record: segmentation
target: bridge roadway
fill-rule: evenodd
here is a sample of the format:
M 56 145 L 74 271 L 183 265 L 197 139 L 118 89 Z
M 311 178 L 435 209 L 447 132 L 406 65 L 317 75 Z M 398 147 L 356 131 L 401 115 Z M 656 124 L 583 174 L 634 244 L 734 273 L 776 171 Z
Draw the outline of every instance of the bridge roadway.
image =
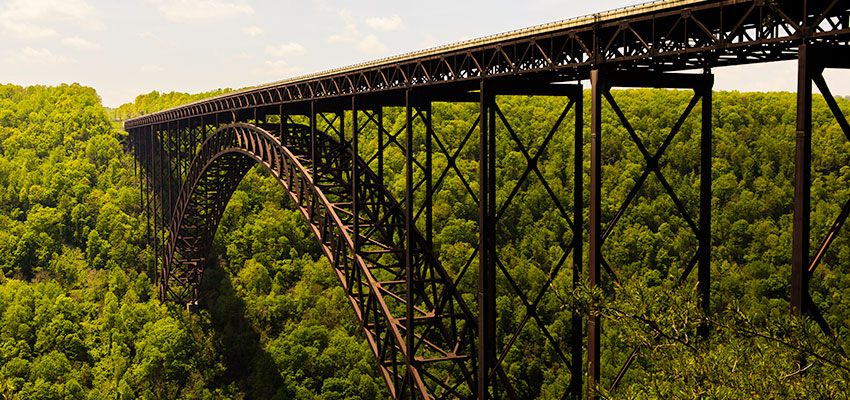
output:
M 161 299 L 197 307 L 206 260 L 219 220 L 231 195 L 246 172 L 257 163 L 276 177 L 308 222 L 340 280 L 394 398 L 516 398 L 515 383 L 503 369 L 506 354 L 521 341 L 521 331 L 532 319 L 556 353 L 559 371 L 569 382 L 563 398 L 596 397 L 595 386 L 616 387 L 635 357 L 629 357 L 616 376 L 600 377 L 600 320 L 573 310 L 566 337 L 551 335 L 536 309 L 563 266 L 576 286 L 585 274 L 591 286 L 618 278 L 615 268 L 606 262 L 602 245 L 649 175 L 656 175 L 699 244 L 685 265 L 681 282 L 694 270 L 703 308 L 709 312 L 711 243 L 712 67 L 797 59 L 798 93 L 790 312 L 809 315 L 827 332 L 831 331 L 808 292 L 808 282 L 850 213 L 848 201 L 818 249 L 810 250 L 811 124 L 812 87 L 817 85 L 849 141 L 850 125 L 834 100 L 822 73 L 827 68 L 850 68 L 850 2 L 837 0 L 667 0 L 590 15 L 351 66 L 237 91 L 125 121 L 143 185 L 141 201 L 148 214 L 148 236 Z M 521 180 L 533 175 L 545 186 L 558 216 L 573 234 L 540 293 L 529 293 L 514 280 L 498 254 L 497 226 L 512 223 L 506 215 L 517 189 L 505 201 L 496 199 L 496 126 L 510 133 L 509 145 L 524 155 L 527 164 Z M 462 271 L 446 271 L 432 246 L 434 198 L 448 172 L 456 173 L 478 207 L 478 246 Z M 616 86 L 691 89 L 694 96 L 655 154 L 650 154 L 609 91 Z M 646 169 L 614 215 L 604 218 L 601 212 L 604 131 L 601 125 L 604 102 L 608 104 L 645 158 Z M 701 114 L 699 171 L 700 181 L 699 210 L 694 216 L 685 208 L 657 165 L 686 117 L 698 109 Z M 534 156 L 523 145 L 498 102 L 505 95 L 555 96 L 564 100 L 564 109 Z M 556 132 L 566 127 L 574 137 L 572 204 L 563 204 L 536 165 Z M 481 110 L 459 149 L 448 151 L 435 132 L 430 110 L 432 102 L 474 102 Z M 514 333 L 497 331 L 496 279 L 506 280 L 524 306 L 524 320 Z M 384 185 L 385 157 L 395 150 L 404 156 L 405 189 L 396 197 Z M 591 79 L 589 185 L 583 185 L 584 135 L 582 79 Z M 462 148 L 478 138 L 478 176 L 465 176 L 455 164 Z M 473 306 L 460 292 L 457 282 L 477 257 L 477 285 Z M 385 108 L 404 107 L 405 126 L 394 132 L 384 125 Z M 367 135 L 377 135 L 378 150 L 368 155 L 358 142 Z M 589 189 L 587 242 L 584 238 L 583 191 Z M 431 155 L 442 152 L 449 164 L 443 171 L 434 168 Z M 495 339 L 497 333 L 509 340 L 501 347 Z M 424 161 L 415 154 L 424 142 Z

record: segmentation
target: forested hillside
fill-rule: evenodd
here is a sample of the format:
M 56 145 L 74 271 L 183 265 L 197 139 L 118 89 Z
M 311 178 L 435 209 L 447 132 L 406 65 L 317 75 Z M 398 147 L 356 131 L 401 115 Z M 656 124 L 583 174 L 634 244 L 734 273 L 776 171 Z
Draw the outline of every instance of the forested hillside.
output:
M 125 133 L 113 129 L 95 91 L 78 85 L 55 87 L 0 86 L 0 265 L 4 274 L 0 288 L 0 398 L 31 399 L 316 398 L 386 398 L 383 382 L 375 373 L 371 354 L 364 342 L 355 336 L 355 324 L 334 286 L 324 261 L 316 261 L 314 245 L 294 213 L 281 207 L 281 192 L 254 174 L 244 182 L 251 191 L 236 193 L 228 213 L 230 231 L 219 233 L 234 244 L 229 254 L 240 272 L 229 276 L 230 268 L 212 271 L 208 279 L 217 282 L 220 294 L 207 311 L 194 315 L 175 305 L 160 305 L 149 274 L 150 254 L 144 243 L 145 222 L 131 156 L 124 154 Z M 172 106 L 168 95 L 165 102 L 150 107 Z M 274 275 L 256 260 L 267 262 Z M 253 245 L 239 247 L 248 239 Z
M 123 153 L 126 133 L 114 129 L 94 90 L 76 85 L 56 87 L 24 87 L 0 85 L 0 297 L 0 396 L 17 399 L 186 398 L 381 399 L 389 396 L 342 291 L 300 215 L 292 209 L 282 188 L 261 170 L 252 170 L 232 197 L 219 228 L 204 285 L 207 295 L 197 315 L 175 305 L 160 305 L 150 275 L 150 250 L 144 245 L 145 221 L 131 155 Z M 701 315 L 694 291 L 694 275 L 680 286 L 676 280 L 695 250 L 695 238 L 656 178 L 650 178 L 605 245 L 604 253 L 619 277 L 596 289 L 571 290 L 569 271 L 558 273 L 537 312 L 547 331 L 566 339 L 571 309 L 597 313 L 603 318 L 603 394 L 631 353 L 636 361 L 611 398 L 844 398 L 850 376 L 850 277 L 850 234 L 842 231 L 812 281 L 813 296 L 836 334 L 826 338 L 813 323 L 788 317 L 795 106 L 794 94 L 717 92 L 714 99 L 712 314 Z M 570 236 L 540 179 L 533 176 L 520 183 L 512 208 L 499 227 L 499 256 L 518 283 L 532 294 L 543 287 Z M 822 99 L 815 100 L 813 247 L 820 240 L 850 195 L 850 146 Z M 477 208 L 460 174 L 446 176 L 434 210 L 435 247 L 449 272 L 458 275 L 473 254 L 477 231 Z M 523 328 L 519 343 L 505 358 L 505 370 L 522 398 L 559 398 L 570 379 L 535 321 Z M 657 148 L 691 97 L 687 91 L 630 90 L 613 94 L 651 151 Z M 604 219 L 610 220 L 646 164 L 611 110 L 605 111 Z M 698 150 L 699 115 L 690 116 L 661 161 L 661 169 L 693 216 L 699 199 Z M 551 98 L 505 97 L 498 100 L 525 147 L 535 155 L 563 103 Z M 572 137 L 567 130 L 555 135 L 540 161 L 540 173 L 564 205 L 572 198 Z M 477 118 L 477 106 L 437 103 L 432 110 L 436 130 L 452 154 Z M 526 160 L 505 129 L 498 130 L 498 201 L 504 201 L 521 178 Z M 222 92 L 195 95 L 151 93 L 115 110 L 118 119 L 136 116 Z M 500 345 L 525 317 L 523 304 L 505 279 L 499 279 Z M 457 170 L 477 192 L 477 139 L 472 139 L 456 159 Z M 398 195 L 404 187 L 403 159 L 391 151 L 386 164 L 387 186 Z M 460 281 L 474 305 L 475 266 Z M 403 113 L 388 109 L 386 126 L 403 127 Z M 707 342 L 695 338 L 698 325 L 709 324 L 712 338 Z M 446 156 L 436 154 L 434 168 L 447 168 Z M 364 135 L 362 149 L 376 148 Z M 839 100 L 847 114 L 850 102 Z

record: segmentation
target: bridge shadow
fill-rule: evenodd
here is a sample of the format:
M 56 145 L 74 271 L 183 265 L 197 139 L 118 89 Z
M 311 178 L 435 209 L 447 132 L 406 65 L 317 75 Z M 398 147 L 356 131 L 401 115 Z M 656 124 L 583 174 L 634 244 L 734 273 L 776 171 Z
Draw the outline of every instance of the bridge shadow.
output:
M 246 317 L 249 314 L 244 300 L 237 295 L 230 272 L 224 267 L 217 254 L 211 254 L 203 277 L 201 293 L 205 293 L 199 301 L 201 308 L 209 312 L 215 341 L 224 365 L 222 376 L 224 382 L 221 387 L 234 385 L 249 399 L 285 399 L 291 397 L 283 392 L 284 382 L 272 357 L 262 346 L 260 333 Z

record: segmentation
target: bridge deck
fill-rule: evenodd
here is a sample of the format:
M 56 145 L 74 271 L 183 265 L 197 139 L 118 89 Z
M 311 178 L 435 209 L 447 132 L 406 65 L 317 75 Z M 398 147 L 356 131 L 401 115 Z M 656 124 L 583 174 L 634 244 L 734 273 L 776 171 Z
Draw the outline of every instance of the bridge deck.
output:
M 524 78 L 533 74 L 535 81 L 568 81 L 588 78 L 591 69 L 607 65 L 611 68 L 669 71 L 794 59 L 801 41 L 847 44 L 850 33 L 850 3 L 835 0 L 785 1 L 744 0 L 664 0 L 556 22 L 303 76 L 237 91 L 126 121 L 126 129 L 271 105 L 325 98 L 502 77 Z

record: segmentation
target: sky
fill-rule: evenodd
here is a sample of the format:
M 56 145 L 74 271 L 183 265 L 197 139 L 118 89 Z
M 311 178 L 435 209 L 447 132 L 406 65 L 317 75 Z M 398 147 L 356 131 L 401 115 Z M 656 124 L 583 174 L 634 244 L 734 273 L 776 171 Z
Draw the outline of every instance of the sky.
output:
M 138 95 L 156 90 L 162 92 L 176 91 L 193 93 L 222 88 L 242 88 L 422 49 L 636 4 L 636 0 L 527 0 L 521 1 L 477 0 L 414 2 L 378 0 L 341 1 L 331 0 L 0 0 L 0 82 L 21 85 L 54 85 L 74 82 L 96 88 L 105 106 L 115 107 L 131 101 Z M 794 91 L 796 86 L 796 64 L 792 62 L 715 69 L 717 90 L 762 91 Z M 850 95 L 850 72 L 828 70 L 826 78 L 835 94 Z

